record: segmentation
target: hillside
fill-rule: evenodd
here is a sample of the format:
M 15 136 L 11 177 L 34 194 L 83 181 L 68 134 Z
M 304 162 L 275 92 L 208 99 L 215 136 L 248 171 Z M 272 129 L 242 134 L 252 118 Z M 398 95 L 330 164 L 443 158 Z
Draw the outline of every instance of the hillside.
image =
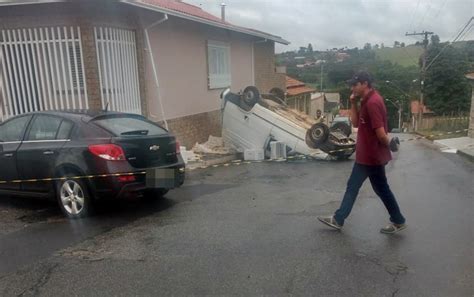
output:
M 378 49 L 374 50 L 378 59 L 383 60 L 388 60 L 394 63 L 396 63 L 402 66 L 418 66 L 418 60 L 424 49 L 420 46 L 406 46 L 408 47 L 392 48 L 387 47 L 382 49 Z

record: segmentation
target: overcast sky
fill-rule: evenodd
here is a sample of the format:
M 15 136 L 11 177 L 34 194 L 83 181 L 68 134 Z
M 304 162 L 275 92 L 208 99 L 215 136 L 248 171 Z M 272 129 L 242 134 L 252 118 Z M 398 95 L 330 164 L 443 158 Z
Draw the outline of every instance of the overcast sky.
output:
M 362 47 L 367 41 L 373 45 L 383 43 L 387 46 L 392 46 L 395 40 L 409 44 L 421 40 L 421 36 L 415 37 L 405 37 L 406 32 L 420 32 L 424 30 L 433 32 L 440 36 L 441 41 L 452 41 L 464 26 L 474 14 L 474 0 L 323 0 L 186 0 L 184 1 L 197 6 L 215 15 L 220 17 L 220 6 L 221 2 L 226 2 L 226 20 L 234 24 L 259 30 L 281 37 L 291 42 L 289 46 L 277 45 L 277 52 L 297 49 L 301 46 L 306 46 L 311 42 L 313 49 L 322 50 L 337 47 Z M 474 20 L 469 27 L 470 31 L 461 40 L 474 40 Z

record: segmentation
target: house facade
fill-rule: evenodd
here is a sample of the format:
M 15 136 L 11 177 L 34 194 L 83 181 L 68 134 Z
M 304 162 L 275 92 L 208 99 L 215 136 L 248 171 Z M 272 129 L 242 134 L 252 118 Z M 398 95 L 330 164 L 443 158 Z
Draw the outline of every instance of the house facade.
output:
M 311 94 L 311 99 L 310 114 L 312 117 L 316 117 L 317 116 L 317 112 L 319 109 L 324 116 L 325 113 L 324 107 L 325 99 L 325 94 L 322 92 L 314 92 L 312 93 Z
M 284 88 L 285 76 L 275 71 L 274 60 L 275 42 L 289 44 L 285 40 L 270 34 L 233 25 L 194 6 L 181 1 L 167 0 L 143 0 L 57 1 L 8 1 L 0 4 L 0 112 L 3 120 L 18 114 L 38 110 L 77 109 L 110 110 L 143 114 L 153 121 L 162 123 L 172 131 L 181 143 L 189 147 L 198 142 L 206 141 L 209 135 L 219 136 L 221 132 L 220 92 L 229 86 L 234 92 L 253 84 L 266 93 L 274 87 Z
M 290 108 L 294 109 L 300 112 L 305 113 L 309 115 L 311 110 L 311 93 L 315 92 L 316 90 L 307 86 L 302 82 L 288 76 L 286 76 L 286 102 Z

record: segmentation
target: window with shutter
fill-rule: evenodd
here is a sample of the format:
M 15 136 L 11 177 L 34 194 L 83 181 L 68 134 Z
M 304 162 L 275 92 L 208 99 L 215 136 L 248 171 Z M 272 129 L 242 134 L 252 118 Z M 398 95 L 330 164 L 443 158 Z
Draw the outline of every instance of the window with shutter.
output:
M 208 41 L 208 85 L 209 89 L 213 89 L 229 87 L 231 85 L 230 52 L 230 48 L 229 44 L 220 42 L 212 41 Z

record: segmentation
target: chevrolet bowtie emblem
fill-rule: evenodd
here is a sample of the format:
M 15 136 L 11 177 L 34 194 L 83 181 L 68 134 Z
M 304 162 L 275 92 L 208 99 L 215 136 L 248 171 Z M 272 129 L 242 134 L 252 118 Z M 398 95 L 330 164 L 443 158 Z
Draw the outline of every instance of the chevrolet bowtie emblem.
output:
M 153 145 L 149 147 L 149 150 L 152 151 L 156 151 L 160 149 L 160 146 L 158 145 Z

